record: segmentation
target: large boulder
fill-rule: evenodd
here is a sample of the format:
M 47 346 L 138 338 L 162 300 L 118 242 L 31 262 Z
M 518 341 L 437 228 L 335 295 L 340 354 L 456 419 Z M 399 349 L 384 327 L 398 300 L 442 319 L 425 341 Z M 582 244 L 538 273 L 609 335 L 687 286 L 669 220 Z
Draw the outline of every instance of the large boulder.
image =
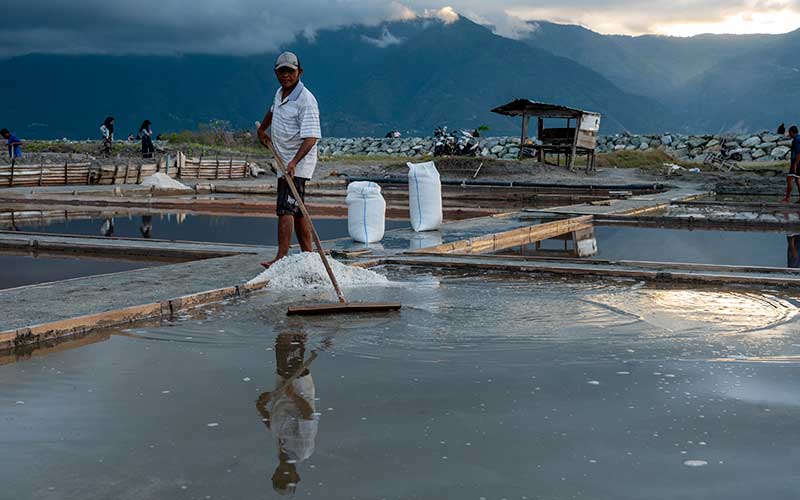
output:
M 759 145 L 762 141 L 760 137 L 758 136 L 752 136 L 742 141 L 740 141 L 743 147 L 754 147 Z
M 761 138 L 763 142 L 776 142 L 784 138 L 784 136 L 775 134 L 765 134 L 761 136 Z
M 753 151 L 751 155 L 753 159 L 758 159 L 763 157 L 767 155 L 765 151 L 761 149 L 757 149 Z
M 688 140 L 688 145 L 692 148 L 698 148 L 701 146 L 705 145 L 707 141 L 703 138 L 699 137 L 693 137 Z
M 778 159 L 782 159 L 787 156 L 787 155 L 790 151 L 790 148 L 785 146 L 779 146 L 774 148 L 771 152 L 771 156 L 772 156 Z

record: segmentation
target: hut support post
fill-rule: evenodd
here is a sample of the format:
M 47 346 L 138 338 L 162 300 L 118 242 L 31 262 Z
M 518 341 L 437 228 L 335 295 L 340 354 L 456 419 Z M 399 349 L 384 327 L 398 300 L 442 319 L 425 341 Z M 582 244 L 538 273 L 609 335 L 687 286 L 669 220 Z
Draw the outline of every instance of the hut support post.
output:
M 539 117 L 538 118 L 537 138 L 541 141 L 541 136 L 543 135 L 544 127 L 544 122 L 543 118 Z M 545 157 L 543 148 L 539 148 L 538 155 L 538 160 L 540 163 L 544 163 Z
M 580 128 L 582 120 L 582 115 L 579 115 L 576 119 L 575 130 L 573 139 L 572 144 L 569 165 L 570 170 L 574 172 L 575 159 L 577 151 L 577 145 Z
M 522 160 L 523 154 L 523 149 L 528 140 L 529 134 L 529 128 L 530 116 L 524 113 L 522 120 L 522 129 L 521 133 L 519 154 L 518 158 Z

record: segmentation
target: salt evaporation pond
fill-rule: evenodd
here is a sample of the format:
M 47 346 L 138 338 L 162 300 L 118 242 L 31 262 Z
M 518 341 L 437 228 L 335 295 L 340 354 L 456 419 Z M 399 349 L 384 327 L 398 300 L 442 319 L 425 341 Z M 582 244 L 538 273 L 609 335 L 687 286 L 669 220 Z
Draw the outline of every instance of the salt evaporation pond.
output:
M 697 230 L 610 226 L 598 226 L 595 230 L 598 252 L 594 258 L 613 260 L 629 260 L 751 266 L 787 267 L 789 250 L 789 237 L 797 235 L 777 232 Z M 800 238 L 795 238 L 797 249 L 800 253 Z
M 289 320 L 284 309 L 293 299 L 318 300 L 317 292 L 265 292 L 237 302 L 210 307 L 172 322 L 121 330 L 92 344 L 26 358 L 0 367 L 0 417 L 4 425 L 0 466 L 7 498 L 149 499 L 154 498 L 278 498 L 295 484 L 297 498 L 342 499 L 560 499 L 795 498 L 800 484 L 796 463 L 800 455 L 800 335 L 797 298 L 775 291 L 666 288 L 625 281 L 568 281 L 483 274 L 438 276 L 392 268 L 390 278 L 405 285 L 348 290 L 352 299 L 401 300 L 405 306 L 400 313 Z M 277 373 L 298 373 L 316 350 L 317 355 L 292 391 L 282 391 L 271 401 Z
M 78 219 L 47 224 L 27 223 L 18 223 L 17 228 L 21 231 L 43 232 L 57 234 L 73 234 L 99 237 L 105 235 L 110 236 L 140 238 L 146 233 L 148 221 L 151 227 L 147 237 L 158 239 L 266 245 L 277 245 L 277 217 L 216 216 L 173 213 L 175 214 L 152 214 L 148 220 L 141 215 L 118 216 L 106 218 Z M 347 218 L 314 218 L 314 224 L 322 240 L 348 237 Z M 405 228 L 411 227 L 408 221 L 386 220 L 386 229 Z M 113 225 L 113 231 L 109 234 L 110 225 Z
M 64 257 L 65 258 L 13 255 L 0 255 L 0 289 L 5 289 L 28 285 L 117 272 L 127 271 L 160 265 L 158 262 L 148 262 L 144 261 L 132 262 L 117 260 Z

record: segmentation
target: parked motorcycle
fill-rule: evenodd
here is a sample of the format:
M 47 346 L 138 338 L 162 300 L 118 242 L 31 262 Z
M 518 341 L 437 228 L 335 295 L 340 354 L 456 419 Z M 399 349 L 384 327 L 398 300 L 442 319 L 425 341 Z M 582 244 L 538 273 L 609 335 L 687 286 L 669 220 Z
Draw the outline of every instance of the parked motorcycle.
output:
M 478 138 L 470 131 L 460 130 L 456 133 L 448 133 L 446 125 L 445 127 L 437 127 L 434 131 L 435 144 L 433 152 L 434 156 L 477 156 L 480 151 L 480 146 Z

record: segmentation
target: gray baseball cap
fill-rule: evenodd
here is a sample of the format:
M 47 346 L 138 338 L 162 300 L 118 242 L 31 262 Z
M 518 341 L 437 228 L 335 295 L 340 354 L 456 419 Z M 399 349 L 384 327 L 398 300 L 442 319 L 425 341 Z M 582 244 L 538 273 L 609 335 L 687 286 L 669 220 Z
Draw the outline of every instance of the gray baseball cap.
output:
M 276 61 L 275 68 L 276 70 L 282 67 L 288 67 L 295 70 L 300 67 L 300 63 L 298 57 L 292 52 L 286 51 L 279 55 Z

